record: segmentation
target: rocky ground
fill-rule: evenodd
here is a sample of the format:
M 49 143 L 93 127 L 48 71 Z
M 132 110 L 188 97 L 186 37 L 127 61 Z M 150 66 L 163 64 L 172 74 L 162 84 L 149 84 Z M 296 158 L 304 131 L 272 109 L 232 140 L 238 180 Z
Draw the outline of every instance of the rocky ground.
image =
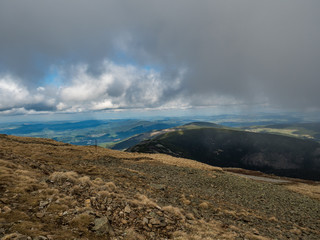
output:
M 101 148 L 76 146 L 45 139 L 24 138 L 0 135 L 0 239 L 35 239 L 39 240 L 66 239 L 188 239 L 320 239 L 320 218 L 319 183 L 291 181 L 284 183 L 258 181 L 230 173 L 219 168 L 205 165 L 194 161 L 157 154 L 124 153 Z

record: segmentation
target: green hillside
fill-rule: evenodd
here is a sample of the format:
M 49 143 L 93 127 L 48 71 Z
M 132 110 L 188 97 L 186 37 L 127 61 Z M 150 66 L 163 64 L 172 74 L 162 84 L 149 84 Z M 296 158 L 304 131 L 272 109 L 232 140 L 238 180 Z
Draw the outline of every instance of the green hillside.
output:
M 136 145 L 143 141 L 149 140 L 154 138 L 162 134 L 169 132 L 180 130 L 200 129 L 205 127 L 214 128 L 229 128 L 224 126 L 213 123 L 207 122 L 190 122 L 192 123 L 188 123 L 181 126 L 170 128 L 169 129 L 155 130 L 149 132 L 141 133 L 119 142 L 115 144 L 111 147 L 111 149 L 118 150 L 125 150 Z

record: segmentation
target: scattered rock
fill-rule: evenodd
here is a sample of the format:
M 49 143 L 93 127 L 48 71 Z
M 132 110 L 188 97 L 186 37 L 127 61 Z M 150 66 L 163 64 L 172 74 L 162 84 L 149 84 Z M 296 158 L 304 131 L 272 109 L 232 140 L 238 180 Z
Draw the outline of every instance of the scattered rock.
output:
M 48 201 L 40 201 L 39 206 L 40 208 L 44 208 L 49 205 L 50 202 Z
M 150 221 L 150 224 L 155 225 L 159 225 L 160 223 L 160 221 L 158 219 L 154 218 L 153 217 Z
M 48 240 L 48 238 L 44 236 L 40 236 L 33 238 L 33 240 Z
M 108 218 L 106 217 L 101 217 L 103 218 L 98 218 L 94 220 L 94 225 L 93 229 L 97 234 L 98 235 L 105 235 L 103 234 L 111 235 L 113 234 L 113 230 L 110 223 Z
M 6 198 L 0 198 L 0 202 L 4 203 L 5 204 L 6 204 L 10 201 Z
M 148 223 L 148 219 L 144 217 L 142 221 L 143 226 L 144 225 L 147 225 Z
M 91 200 L 90 199 L 86 199 L 84 202 L 84 205 L 86 208 L 90 208 L 91 206 Z
M 2 208 L 2 212 L 5 213 L 10 213 L 12 211 L 10 207 L 6 206 L 5 206 Z
M 19 233 L 11 233 L 13 234 L 9 234 L 5 235 L 2 239 L 1 237 L 1 240 L 29 240 L 28 236 L 23 235 Z
M 149 185 L 157 190 L 165 190 L 166 186 L 167 185 L 161 184 L 151 184 Z
M 46 213 L 39 212 L 37 214 L 36 212 L 36 217 L 41 218 L 43 218 L 45 214 Z
M 126 205 L 125 209 L 124 210 L 125 213 L 130 214 L 131 213 L 131 209 L 129 205 Z
M 123 219 L 120 221 L 124 224 L 127 224 L 129 222 L 127 220 Z

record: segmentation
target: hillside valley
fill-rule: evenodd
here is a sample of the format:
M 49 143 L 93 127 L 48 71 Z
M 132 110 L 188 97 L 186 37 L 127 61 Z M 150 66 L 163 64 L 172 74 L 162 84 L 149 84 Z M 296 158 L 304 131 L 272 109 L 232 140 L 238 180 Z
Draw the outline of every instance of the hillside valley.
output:
M 187 121 L 185 120 L 174 119 L 172 120 L 150 120 L 150 121 L 134 119 L 110 119 L 108 120 L 96 120 L 74 121 L 57 121 L 41 122 L 19 123 L 0 123 L 0 133 L 25 137 L 30 137 L 49 138 L 67 143 L 78 145 L 94 145 L 96 143 L 101 146 L 106 147 L 111 146 L 116 143 L 138 134 L 154 130 L 158 130 L 170 128 L 181 125 Z
M 273 239 L 319 239 L 320 189 L 319 182 L 290 179 L 286 178 L 284 182 L 257 180 L 242 176 L 250 173 L 237 168 L 231 172 L 191 160 L 160 154 L 131 153 L 115 151 L 93 146 L 76 146 L 47 139 L 29 138 L 0 135 L 0 238 L 4 240 L 13 239 L 32 239 L 36 240 L 65 239 L 182 239 L 254 239 L 258 240 Z M 264 175 L 265 179 L 276 177 Z

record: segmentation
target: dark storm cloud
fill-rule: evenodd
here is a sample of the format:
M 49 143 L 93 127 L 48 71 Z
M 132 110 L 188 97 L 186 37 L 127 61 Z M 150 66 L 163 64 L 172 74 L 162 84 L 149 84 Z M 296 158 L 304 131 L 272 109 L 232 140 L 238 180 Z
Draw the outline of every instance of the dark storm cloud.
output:
M 12 0 L 3 0 L 0 4 L 0 71 L 8 73 L 21 79 L 23 85 L 30 89 L 38 86 L 40 81 L 52 66 L 67 68 L 80 64 L 88 64 L 87 73 L 99 79 L 105 68 L 99 67 L 104 59 L 120 63 L 129 63 L 142 68 L 147 65 L 159 70 L 162 87 L 161 92 L 152 103 L 146 102 L 146 106 L 160 106 L 170 100 L 189 101 L 191 105 L 212 105 L 219 104 L 227 98 L 247 104 L 266 103 L 277 106 L 303 109 L 307 107 L 320 108 L 320 31 L 320 1 L 274 0 L 259 1 L 253 0 L 214 1 L 210 0 L 195 1 L 191 0 L 161 1 L 133 0 L 115 1 L 90 0 L 57 0 L 53 1 L 33 0 L 16 1 Z M 145 99 L 135 95 L 142 93 L 145 81 L 137 81 L 127 88 L 121 83 L 113 82 L 104 94 L 113 97 L 125 96 L 121 108 L 130 102 L 138 101 L 141 107 Z M 183 78 L 177 84 L 177 76 L 184 70 Z M 56 102 L 63 101 L 60 96 Z
M 36 104 L 32 104 L 26 105 L 23 107 L 27 110 L 44 111 L 54 111 L 56 110 L 56 106 L 45 104 L 47 103 L 38 103 Z

